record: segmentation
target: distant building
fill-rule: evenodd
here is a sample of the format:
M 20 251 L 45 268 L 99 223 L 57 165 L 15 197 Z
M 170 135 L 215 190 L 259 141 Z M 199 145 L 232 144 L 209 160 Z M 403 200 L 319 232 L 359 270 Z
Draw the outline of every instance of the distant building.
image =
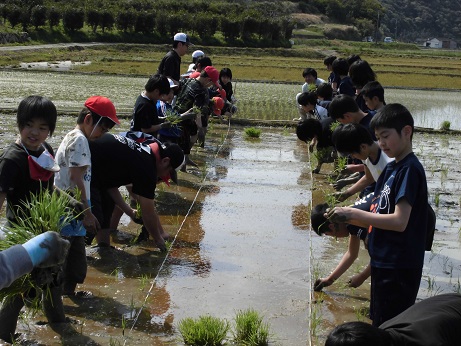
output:
M 457 49 L 457 42 L 451 39 L 443 38 L 437 39 L 439 38 L 432 38 L 425 41 L 425 47 L 430 48 L 434 48 L 453 49 Z

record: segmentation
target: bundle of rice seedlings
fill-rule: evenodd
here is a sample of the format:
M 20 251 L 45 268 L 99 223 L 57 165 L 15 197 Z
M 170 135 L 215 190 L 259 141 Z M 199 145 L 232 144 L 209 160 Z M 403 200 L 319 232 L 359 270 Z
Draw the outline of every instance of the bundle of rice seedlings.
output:
M 165 112 L 165 121 L 171 123 L 172 126 L 178 125 L 181 121 L 181 119 L 179 115 L 174 111 L 170 109 L 167 109 Z
M 227 321 L 211 316 L 200 316 L 198 319 L 186 318 L 180 321 L 178 327 L 184 342 L 187 345 L 217 346 L 222 345 L 229 330 L 229 325 Z
M 0 241 L 0 251 L 4 250 L 14 245 L 21 244 L 42 233 L 48 231 L 60 232 L 61 228 L 69 223 L 75 218 L 69 210 L 68 205 L 69 201 L 67 196 L 43 189 L 37 196 L 32 194 L 30 200 L 22 204 L 15 213 L 16 222 L 6 227 L 4 231 L 4 236 Z M 29 291 L 33 289 L 38 290 L 43 286 L 41 282 L 43 278 L 41 275 L 28 274 L 13 282 L 10 286 L 0 290 L 0 300 L 4 303 L 18 295 L 22 295 L 26 296 Z M 37 306 L 41 296 L 37 294 L 35 304 L 33 301 L 32 306 Z M 52 268 L 49 272 L 53 272 Z M 36 274 L 38 270 L 34 270 Z
M 234 335 L 234 340 L 237 344 L 241 345 L 252 346 L 259 346 L 268 345 L 269 341 L 269 324 L 263 323 L 263 319 L 258 312 L 253 309 L 248 309 L 243 311 L 241 310 L 237 312 L 235 319 L 235 323 L 236 325 Z

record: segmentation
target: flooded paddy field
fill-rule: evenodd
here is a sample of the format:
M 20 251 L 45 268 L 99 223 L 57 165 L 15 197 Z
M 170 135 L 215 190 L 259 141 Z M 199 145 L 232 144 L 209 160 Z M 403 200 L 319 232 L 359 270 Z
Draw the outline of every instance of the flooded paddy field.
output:
M 311 291 L 312 281 L 332 270 L 346 250 L 347 242 L 317 235 L 310 231 L 309 215 L 312 205 L 323 202 L 326 194 L 333 191 L 327 178 L 333 167 L 325 165 L 320 174 L 312 176 L 310 158 L 305 144 L 298 141 L 289 122 L 285 128 L 262 127 L 261 139 L 249 140 L 243 134 L 243 126 L 211 124 L 205 148 L 194 148 L 191 157 L 200 167 L 179 174 L 179 186 L 159 186 L 156 199 L 162 222 L 175 240 L 167 255 L 158 252 L 151 240 L 134 246 L 132 239 L 139 231 L 139 227 L 123 217 L 117 232 L 113 233 L 112 242 L 118 248 L 104 251 L 88 248 L 89 275 L 80 289 L 91 290 L 96 298 L 85 300 L 64 298 L 65 311 L 73 323 L 51 327 L 40 313 L 34 317 L 24 315 L 17 329 L 22 335 L 17 343 L 27 345 L 181 345 L 177 324 L 183 318 L 210 315 L 232 321 L 237 311 L 252 308 L 262 314 L 271 327 L 273 345 L 322 345 L 329 330 L 337 324 L 358 319 L 368 321 L 363 311 L 368 306 L 369 280 L 357 289 L 346 288 L 348 278 L 366 264 L 368 257 L 366 250 L 361 250 L 359 259 L 337 282 L 320 293 Z M 426 253 L 419 299 L 440 293 L 461 291 L 460 212 L 460 188 L 461 168 L 455 155 L 461 150 L 461 137 L 442 134 L 416 133 L 414 137 L 414 149 L 426 169 L 431 203 L 437 215 L 437 228 L 432 252 Z M 89 95 L 102 94 L 112 98 L 121 114 L 129 114 L 137 94 L 142 90 L 146 79 L 109 76 L 98 76 L 98 84 L 94 76 L 45 73 L 0 71 L 0 108 L 13 109 L 25 95 L 40 94 L 50 96 L 62 112 L 76 113 Z M 15 113 L 0 113 L 0 151 L 16 139 Z M 49 141 L 56 150 L 65 134 L 75 126 L 76 117 L 60 116 L 55 134 Z M 250 88 L 255 92 L 256 86 L 273 87 L 269 84 L 237 82 L 237 94 L 242 118 Z M 454 108 L 449 119 L 455 129 L 457 111 L 460 107 L 459 92 L 441 94 L 440 105 L 453 99 Z M 434 103 L 430 95 L 414 92 L 426 103 L 420 107 L 429 113 Z M 400 91 L 386 90 L 388 102 L 398 102 L 393 96 L 403 97 Z M 284 102 L 291 102 L 288 96 L 299 87 L 288 86 L 279 90 L 287 95 Z M 129 120 L 125 118 L 115 132 L 128 130 Z M 448 114 L 428 113 L 427 117 L 446 120 Z M 271 101 L 278 95 L 273 93 L 268 103 L 275 114 L 279 108 Z
M 52 99 L 60 111 L 77 113 L 88 96 L 95 95 L 103 95 L 111 98 L 120 114 L 131 114 L 134 103 L 138 94 L 143 90 L 147 77 L 132 76 L 98 75 L 75 73 L 40 71 L 8 70 L 0 70 L 0 109 L 15 109 L 22 98 L 34 94 L 44 95 Z M 233 81 L 234 93 L 238 101 L 239 112 L 235 116 L 245 119 L 274 120 L 291 120 L 299 117 L 295 103 L 295 95 L 301 91 L 301 80 L 299 85 L 262 82 L 254 82 L 238 81 L 238 77 Z M 401 103 L 407 106 L 414 117 L 416 126 L 439 129 L 443 121 L 450 121 L 452 129 L 461 130 L 461 119 L 457 114 L 461 108 L 461 91 L 410 90 L 385 88 L 385 98 L 387 103 Z
M 311 204 L 323 202 L 326 193 L 333 191 L 326 179 L 331 167 L 324 167 L 321 174 L 312 176 L 306 145 L 297 140 L 293 129 L 262 127 L 262 137 L 257 140 L 246 140 L 242 127 L 212 124 L 205 147 L 192 150 L 192 157 L 200 167 L 179 175 L 179 186 L 159 186 L 156 199 L 162 222 L 175 240 L 167 255 L 158 252 L 151 240 L 134 246 L 131 241 L 139 231 L 138 227 L 123 217 L 119 229 L 111 238 L 117 249 L 98 250 L 88 247 L 89 275 L 80 289 L 91 290 L 96 298 L 85 300 L 64 298 L 65 311 L 72 323 L 59 326 L 43 324 L 46 320 L 40 313 L 34 317 L 23 316 L 18 327 L 19 344 L 30 345 L 176 345 L 181 344 L 177 324 L 183 318 L 210 315 L 232 321 L 237 311 L 253 308 L 262 314 L 271 327 L 273 345 L 322 345 L 327 332 L 335 325 L 350 320 L 367 320 L 361 311 L 368 306 L 369 279 L 358 289 L 346 288 L 347 279 L 366 264 L 368 253 L 361 249 L 359 261 L 333 285 L 318 293 L 311 290 L 313 280 L 332 270 L 346 249 L 346 242 L 318 236 L 310 231 L 309 218 Z M 452 155 L 461 148 L 460 137 L 417 133 L 414 139 L 415 150 L 426 168 L 432 204 L 437 214 L 437 229 L 432 253 L 427 251 L 419 299 L 444 292 L 460 291 L 461 262 L 460 247 L 460 167 Z M 59 117 L 57 132 L 50 141 L 55 149 L 64 135 L 74 125 L 75 117 Z M 2 137 L 2 148 L 14 138 L 14 117 L 4 113 L 1 118 L 12 134 Z M 128 120 L 123 120 L 120 131 L 128 126 Z

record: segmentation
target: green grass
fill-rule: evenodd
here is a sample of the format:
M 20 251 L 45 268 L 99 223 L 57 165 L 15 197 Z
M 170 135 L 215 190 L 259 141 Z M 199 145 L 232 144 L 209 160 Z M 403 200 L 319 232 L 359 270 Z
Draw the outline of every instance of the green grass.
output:
M 440 129 L 444 131 L 446 131 L 450 130 L 451 125 L 450 121 L 443 121 L 441 125 L 440 124 Z
M 222 345 L 226 337 L 229 330 L 229 324 L 227 321 L 211 316 L 201 316 L 196 319 L 190 318 L 186 318 L 180 321 L 178 325 L 179 332 L 180 332 L 184 342 L 187 345 L 197 345 L 215 346 Z

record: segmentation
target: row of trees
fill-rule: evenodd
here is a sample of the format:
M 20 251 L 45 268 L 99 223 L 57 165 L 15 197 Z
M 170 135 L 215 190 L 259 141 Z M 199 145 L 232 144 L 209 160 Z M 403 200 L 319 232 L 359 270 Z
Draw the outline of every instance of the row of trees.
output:
M 287 42 L 291 38 L 294 25 L 289 16 L 280 14 L 268 16 L 254 8 L 244 7 L 240 5 L 229 7 L 230 11 L 224 15 L 222 6 L 218 12 L 213 12 L 218 9 L 207 5 L 199 11 L 187 11 L 187 8 L 158 7 L 152 2 L 135 2 L 112 4 L 108 6 L 103 6 L 99 3 L 90 4 L 86 1 L 83 6 L 69 6 L 69 2 L 61 5 L 58 0 L 53 2 L 51 7 L 40 0 L 25 1 L 21 0 L 13 0 L 0 4 L 0 14 L 3 19 L 4 24 L 9 23 L 14 28 L 21 26 L 23 31 L 48 27 L 53 30 L 61 24 L 64 30 L 70 32 L 81 30 L 87 24 L 95 34 L 99 30 L 103 33 L 116 29 L 121 32 L 128 33 L 141 33 L 146 35 L 156 33 L 160 37 L 170 37 L 179 31 L 196 34 L 202 38 L 213 37 L 219 30 L 227 41 L 258 39 Z

